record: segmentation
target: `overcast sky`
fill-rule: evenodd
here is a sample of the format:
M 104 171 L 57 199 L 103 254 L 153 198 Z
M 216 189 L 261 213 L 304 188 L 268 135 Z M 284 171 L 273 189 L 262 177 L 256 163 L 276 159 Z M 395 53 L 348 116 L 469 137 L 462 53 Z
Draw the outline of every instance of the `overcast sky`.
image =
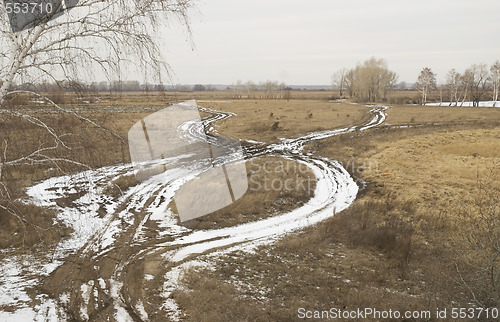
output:
M 207 0 L 198 4 L 199 13 L 192 17 L 193 42 L 195 46 L 193 50 L 180 29 L 174 28 L 166 31 L 168 40 L 165 44 L 165 56 L 174 71 L 173 83 L 231 84 L 238 80 L 258 82 L 268 80 L 275 80 L 297 85 L 327 85 L 331 83 L 331 74 L 341 67 L 351 67 L 373 56 L 386 59 L 390 69 L 399 74 L 399 81 L 414 82 L 423 67 L 430 67 L 438 76 L 438 81 L 443 81 L 448 70 L 452 68 L 462 71 L 473 63 L 492 63 L 500 58 L 500 0 L 420 0 L 416 1 L 386 0 L 373 1 L 363 0 L 346 1 L 324 0 L 253 0 L 249 1 Z

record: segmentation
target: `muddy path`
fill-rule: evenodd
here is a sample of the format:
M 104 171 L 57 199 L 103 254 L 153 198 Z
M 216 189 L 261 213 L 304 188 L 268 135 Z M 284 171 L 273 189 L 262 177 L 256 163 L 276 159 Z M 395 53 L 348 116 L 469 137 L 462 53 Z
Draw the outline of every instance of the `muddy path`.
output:
M 301 207 L 273 217 L 228 228 L 197 231 L 179 225 L 175 216 L 167 207 L 177 191 L 183 184 L 208 170 L 204 165 L 191 165 L 184 157 L 152 161 L 153 166 L 160 166 L 165 170 L 129 188 L 119 198 L 106 195 L 106 189 L 115 178 L 132 176 L 137 172 L 132 165 L 108 167 L 71 176 L 50 179 L 28 190 L 32 203 L 60 208 L 58 220 L 76 229 L 73 236 L 61 243 L 51 256 L 51 267 L 44 278 L 40 278 L 36 296 L 19 304 L 18 308 L 31 309 L 27 314 L 40 320 L 145 321 L 177 320 L 183 316 L 170 295 L 178 286 L 179 278 L 185 268 L 202 263 L 206 264 L 222 253 L 238 250 L 247 251 L 259 245 L 269 243 L 283 235 L 320 222 L 350 206 L 357 196 L 358 187 L 347 171 L 336 161 L 302 153 L 303 146 L 310 142 L 342 134 L 369 129 L 383 123 L 386 116 L 384 106 L 373 106 L 370 112 L 374 117 L 367 123 L 346 128 L 314 133 L 268 145 L 263 143 L 245 142 L 243 153 L 229 153 L 217 162 L 245 162 L 261 156 L 274 156 L 293 160 L 311 168 L 317 180 L 314 197 Z M 225 141 L 214 133 L 214 123 L 234 115 L 200 107 L 207 116 L 201 122 L 185 123 L 182 130 L 190 139 L 217 145 L 223 145 Z M 74 194 L 76 189 L 82 192 L 69 203 L 62 205 L 56 201 Z M 36 259 L 40 264 L 47 258 Z

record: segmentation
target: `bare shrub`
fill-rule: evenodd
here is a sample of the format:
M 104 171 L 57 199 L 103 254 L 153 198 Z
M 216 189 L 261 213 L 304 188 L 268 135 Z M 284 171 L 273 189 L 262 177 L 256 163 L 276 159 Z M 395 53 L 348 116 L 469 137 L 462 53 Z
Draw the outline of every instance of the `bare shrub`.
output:
M 409 202 L 401 203 L 396 202 L 389 197 L 384 201 L 370 201 L 355 204 L 345 211 L 335 216 L 334 220 L 330 221 L 325 224 L 324 235 L 340 236 L 342 240 L 352 247 L 362 247 L 379 250 L 395 260 L 403 278 L 406 273 L 412 252 L 412 239 L 414 231 L 412 224 L 401 219 L 407 217 L 415 212 L 415 208 L 413 204 Z M 332 230 L 337 233 L 331 234 Z
M 387 99 L 387 103 L 391 104 L 395 104 L 400 105 L 410 104 L 414 103 L 414 100 L 411 98 L 407 96 L 403 96 L 401 97 L 395 96 L 397 97 L 388 97 Z
M 30 104 L 30 96 L 23 93 L 17 93 L 19 94 L 12 95 L 5 99 L 2 105 L 0 106 L 10 109 L 16 107 L 22 106 L 26 106 Z
M 470 293 L 477 305 L 485 308 L 500 307 L 500 187 L 499 183 L 500 167 L 500 161 L 489 169 L 486 175 L 479 177 L 474 198 L 465 202 L 460 213 L 460 221 L 463 228 L 460 237 L 456 267 L 459 274 L 460 281 Z

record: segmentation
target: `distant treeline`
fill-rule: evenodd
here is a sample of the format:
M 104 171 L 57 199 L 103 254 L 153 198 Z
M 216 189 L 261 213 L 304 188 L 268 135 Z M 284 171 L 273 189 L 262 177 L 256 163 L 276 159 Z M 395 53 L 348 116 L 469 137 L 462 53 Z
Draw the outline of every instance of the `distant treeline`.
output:
M 439 91 L 440 100 L 447 99 L 456 106 L 462 104 L 466 101 L 472 101 L 474 106 L 479 106 L 480 101 L 487 100 L 498 101 L 500 94 L 500 61 L 497 61 L 490 66 L 483 64 L 473 64 L 462 73 L 458 73 L 455 69 L 451 69 L 446 76 L 446 83 L 438 85 L 436 81 L 436 75 L 428 66 L 422 69 L 415 83 L 410 87 L 405 82 L 397 83 L 398 75 L 394 72 L 389 70 L 386 61 L 382 59 L 377 59 L 373 57 L 351 69 L 341 68 L 332 75 L 332 86 L 339 91 L 339 97 L 348 97 L 363 102 L 370 102 L 387 101 L 387 95 L 389 91 L 398 90 L 406 90 L 410 88 L 420 93 L 419 103 L 426 104 L 429 96 L 432 92 Z
M 272 81 L 261 82 L 255 83 L 251 81 L 244 82 L 238 81 L 230 85 L 218 84 L 196 84 L 192 85 L 186 84 L 178 84 L 172 85 L 140 83 L 139 81 L 105 81 L 88 83 L 82 82 L 73 82 L 63 81 L 61 82 L 53 82 L 31 83 L 14 84 L 10 86 L 9 91 L 20 90 L 39 92 L 141 92 L 189 92 L 232 91 L 236 97 L 267 97 L 271 98 L 282 97 L 286 91 L 297 90 L 331 90 L 331 86 L 327 85 L 286 85 L 282 82 Z M 2 83 L 0 80 L 0 87 Z
M 80 82 L 71 82 L 63 81 L 61 82 L 53 82 L 31 83 L 14 84 L 10 86 L 9 90 L 20 90 L 40 92 L 57 92 L 61 91 L 66 92 L 133 92 L 156 91 L 158 92 L 163 91 L 176 90 L 174 86 L 170 86 L 158 84 L 142 84 L 138 81 L 111 81 L 113 82 L 105 81 L 88 83 Z

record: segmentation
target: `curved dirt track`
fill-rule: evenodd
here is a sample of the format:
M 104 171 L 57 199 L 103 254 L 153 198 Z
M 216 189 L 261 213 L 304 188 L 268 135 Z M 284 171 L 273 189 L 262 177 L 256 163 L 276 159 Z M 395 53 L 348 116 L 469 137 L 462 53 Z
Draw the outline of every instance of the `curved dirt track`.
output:
M 286 139 L 274 144 L 250 143 L 245 145 L 244 153 L 230 153 L 218 162 L 244 162 L 260 156 L 275 156 L 294 160 L 312 169 L 317 181 L 314 197 L 301 207 L 277 216 L 228 228 L 194 231 L 178 225 L 176 217 L 167 208 L 175 193 L 184 183 L 206 171 L 206 166 L 188 164 L 183 157 L 151 161 L 167 170 L 133 186 L 116 199 L 105 194 L 108 183 L 119 177 L 133 176 L 136 172 L 132 164 L 89 171 L 71 176 L 50 179 L 27 190 L 34 203 L 60 208 L 59 220 L 76 229 L 71 238 L 61 243 L 49 262 L 46 257 L 35 259 L 49 275 L 44 279 L 35 303 L 28 300 L 20 304 L 18 312 L 42 320 L 87 320 L 148 321 L 175 320 L 181 316 L 176 304 L 168 295 L 177 287 L 178 279 L 184 268 L 197 264 L 201 257 L 205 262 L 222 253 L 236 250 L 247 251 L 259 245 L 268 243 L 285 234 L 320 222 L 351 205 L 357 195 L 358 187 L 345 169 L 337 161 L 303 154 L 302 147 L 309 142 L 355 131 L 362 131 L 384 123 L 386 106 L 372 106 L 373 119 L 363 125 L 309 134 L 295 139 Z M 233 114 L 199 108 L 210 115 L 202 120 L 202 124 L 184 124 L 182 131 L 193 140 L 207 141 L 213 145 L 223 144 L 224 140 L 212 135 L 204 135 L 214 122 L 233 116 Z M 72 198 L 72 202 L 62 206 L 57 200 Z M 80 193 L 74 197 L 77 188 Z

